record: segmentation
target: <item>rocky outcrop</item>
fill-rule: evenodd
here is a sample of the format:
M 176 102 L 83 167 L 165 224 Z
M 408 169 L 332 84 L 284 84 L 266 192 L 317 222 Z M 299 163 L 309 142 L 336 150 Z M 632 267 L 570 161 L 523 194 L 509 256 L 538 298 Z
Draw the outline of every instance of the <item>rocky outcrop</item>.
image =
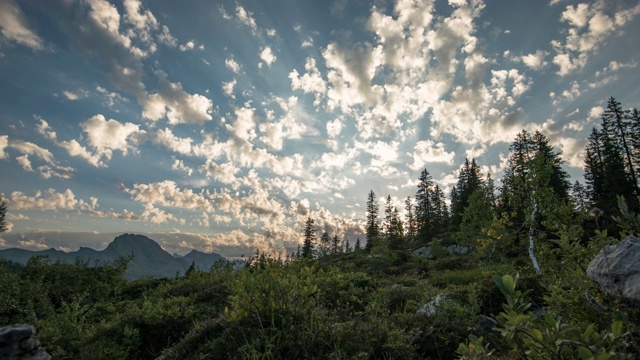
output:
M 620 297 L 640 303 L 640 239 L 634 236 L 629 236 L 618 244 L 604 247 L 600 252 L 590 263 L 587 270 L 588 276 L 594 281 L 599 284 L 602 290 L 608 294 L 615 297 Z
M 451 255 L 456 254 L 463 255 L 469 253 L 469 248 L 464 246 L 458 245 L 451 245 L 445 248 Z M 426 257 L 426 258 L 430 259 L 434 257 L 432 253 L 431 247 L 427 246 L 419 248 L 413 251 L 413 254 L 420 256 Z
M 420 256 L 423 256 L 430 259 L 432 256 L 430 247 L 422 247 L 413 251 L 413 254 Z
M 428 317 L 433 316 L 437 314 L 438 307 L 445 301 L 445 295 L 441 293 L 434 297 L 429 302 L 424 304 L 416 311 L 416 315 L 426 316 Z
M 20 324 L 18 325 L 13 325 L 0 328 L 0 359 L 13 360 L 50 360 L 51 356 L 45 352 L 39 341 L 33 338 L 36 329 L 30 325 Z
M 458 254 L 463 255 L 468 253 L 469 252 L 469 248 L 465 246 L 459 245 L 451 245 L 446 248 L 450 254 Z

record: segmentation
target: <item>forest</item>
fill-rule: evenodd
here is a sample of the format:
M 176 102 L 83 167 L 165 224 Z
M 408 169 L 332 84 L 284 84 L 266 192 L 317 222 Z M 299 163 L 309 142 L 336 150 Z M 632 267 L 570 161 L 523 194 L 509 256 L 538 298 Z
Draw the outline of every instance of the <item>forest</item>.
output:
M 474 159 L 467 159 L 460 168 L 457 184 L 447 196 L 425 168 L 420 174 L 415 196 L 404 199 L 405 209 L 397 209 L 388 193 L 382 203 L 373 191 L 366 193 L 366 235 L 352 244 L 334 234 L 318 233 L 313 217 L 306 220 L 298 250 L 283 258 L 257 253 L 242 268 L 221 260 L 205 272 L 194 268 L 172 278 L 125 280 L 126 258 L 97 268 L 79 258 L 74 264 L 48 262 L 42 257 L 33 257 L 25 266 L 0 259 L 0 327 L 21 322 L 34 325 L 45 350 L 55 359 L 517 359 L 631 359 L 640 353 L 640 307 L 637 301 L 606 294 L 586 275 L 589 264 L 605 246 L 617 244 L 629 236 L 640 236 L 640 117 L 637 109 L 626 109 L 611 97 L 597 127 L 592 128 L 584 154 L 584 182 L 571 183 L 563 165 L 562 153 L 555 151 L 549 138 L 540 132 L 521 131 L 511 144 L 507 168 L 498 182 L 482 172 Z M 2 203 L 1 226 L 9 209 Z

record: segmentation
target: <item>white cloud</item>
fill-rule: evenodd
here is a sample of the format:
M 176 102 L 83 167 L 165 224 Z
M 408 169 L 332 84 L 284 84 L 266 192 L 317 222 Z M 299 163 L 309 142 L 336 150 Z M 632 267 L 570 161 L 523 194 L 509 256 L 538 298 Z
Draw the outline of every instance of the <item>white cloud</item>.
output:
M 160 129 L 156 130 L 155 136 L 153 140 L 154 143 L 162 145 L 171 150 L 178 153 L 186 155 L 190 154 L 192 151 L 192 147 L 193 139 L 188 137 L 186 138 L 180 138 L 174 135 L 171 129 L 165 128 L 164 130 Z
M 22 192 L 18 191 L 11 192 L 10 203 L 12 209 L 19 210 L 38 210 L 42 211 L 51 210 L 87 210 L 91 209 L 96 205 L 81 199 L 76 199 L 75 195 L 70 189 L 66 189 L 64 192 L 60 193 L 53 189 L 50 189 L 45 192 L 38 191 L 32 196 L 28 196 Z
M 539 50 L 534 53 L 529 54 L 521 56 L 521 61 L 528 67 L 534 70 L 540 69 L 547 65 L 545 59 L 548 55 L 547 51 Z
M 234 79 L 231 81 L 222 83 L 223 92 L 228 96 L 233 99 L 235 99 L 234 89 L 237 83 L 236 79 Z
M 597 119 L 599 119 L 604 112 L 604 108 L 601 106 L 595 106 L 590 109 L 588 119 L 592 120 Z
M 28 47 L 34 50 L 44 50 L 44 45 L 42 39 L 31 29 L 29 27 L 23 12 L 14 0 L 4 0 L 0 2 L 0 31 L 6 40 Z
M 599 0 L 591 4 L 581 3 L 577 5 L 568 5 L 561 15 L 561 21 L 569 24 L 566 38 L 562 42 L 555 40 L 551 42 L 556 54 L 553 59 L 553 63 L 558 66 L 557 75 L 565 76 L 584 67 L 592 55 L 598 51 L 601 44 L 605 43 L 606 39 L 618 31 L 629 21 L 640 13 L 640 5 L 625 9 L 609 7 L 604 1 Z M 611 13 L 611 9 L 616 11 Z
M 310 57 L 306 59 L 305 68 L 306 72 L 301 77 L 295 68 L 288 74 L 291 81 L 291 90 L 301 90 L 307 93 L 311 93 L 315 94 L 314 106 L 319 106 L 321 97 L 326 93 L 327 86 L 318 69 L 317 68 L 315 59 Z
M 240 65 L 232 58 L 229 58 L 225 60 L 225 64 L 228 69 L 237 74 L 239 74 L 241 69 Z
M 149 10 L 143 11 L 140 10 L 142 3 L 138 0 L 124 0 L 123 4 L 125 9 L 126 19 L 138 29 L 141 30 L 148 31 L 149 28 L 154 29 L 158 27 L 158 23 L 156 18 Z
M 241 6 L 237 3 L 236 10 L 236 16 L 239 21 L 243 24 L 251 28 L 252 33 L 256 34 L 257 30 L 257 25 L 252 13 L 247 11 Z
M 179 159 L 174 159 L 173 163 L 172 164 L 172 169 L 175 170 L 180 170 L 186 172 L 188 176 L 191 176 L 193 172 L 193 169 L 192 169 L 186 165 L 185 165 L 183 161 Z
M 181 83 L 173 83 L 167 80 L 165 74 L 160 74 L 161 79 L 159 92 L 155 93 L 149 94 L 142 100 L 143 112 L 143 117 L 156 121 L 166 116 L 169 123 L 174 124 L 186 123 L 201 124 L 212 119 L 211 113 L 212 113 L 213 102 L 205 96 L 198 94 L 190 94 L 183 90 Z
M 16 160 L 21 167 L 22 167 L 24 171 L 32 172 L 34 171 L 30 161 L 29 162 L 28 155 L 23 155 L 21 156 L 16 157 Z
M 200 168 L 205 172 L 207 176 L 212 178 L 221 183 L 226 184 L 236 184 L 238 180 L 235 175 L 241 170 L 235 166 L 231 163 L 216 164 L 218 163 L 210 160 L 206 160 L 208 161 Z
M 7 159 L 8 157 L 7 152 L 6 154 L 5 150 L 8 146 L 9 142 L 8 135 L 0 135 L 0 159 Z
M 193 40 L 189 40 L 184 44 L 179 46 L 180 51 L 184 52 L 196 49 L 202 50 L 204 49 L 204 45 L 197 45 L 195 41 Z
M 162 32 L 159 34 L 157 36 L 158 41 L 170 47 L 175 48 L 177 45 L 177 40 L 170 32 L 169 28 L 165 25 L 163 25 L 162 28 Z
M 111 159 L 113 151 L 120 151 L 123 155 L 127 155 L 128 151 L 134 149 L 136 144 L 141 140 L 141 136 L 145 134 L 145 130 L 140 130 L 139 126 L 128 122 L 123 124 L 113 119 L 106 120 L 103 115 L 97 114 L 80 125 L 87 135 L 89 145 L 95 149 L 100 154 L 109 159 Z
M 273 53 L 270 47 L 266 47 L 260 52 L 260 57 L 265 64 L 270 67 L 276 60 L 277 58 Z
M 88 96 L 88 92 L 85 91 L 81 89 L 75 92 L 74 92 L 67 90 L 63 90 L 63 94 L 67 99 L 71 101 L 75 101 L 84 98 Z
M 414 163 L 409 167 L 413 170 L 423 169 L 427 163 L 433 163 L 440 162 L 449 164 L 453 164 L 454 153 L 446 151 L 444 143 L 440 142 L 436 143 L 430 140 L 418 141 L 414 148 L 413 154 L 408 154 L 413 157 Z

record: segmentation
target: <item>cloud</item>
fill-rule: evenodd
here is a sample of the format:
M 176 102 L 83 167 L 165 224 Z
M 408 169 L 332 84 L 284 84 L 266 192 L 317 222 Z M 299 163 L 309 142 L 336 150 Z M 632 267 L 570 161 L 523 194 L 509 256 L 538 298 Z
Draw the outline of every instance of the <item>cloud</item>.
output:
M 239 74 L 241 69 L 240 65 L 232 58 L 229 58 L 225 60 L 225 66 L 233 72 L 237 74 Z
M 252 33 L 256 34 L 257 32 L 257 25 L 252 13 L 247 11 L 241 6 L 237 3 L 236 10 L 236 18 L 243 24 L 247 26 L 251 29 Z
M 75 92 L 67 90 L 63 90 L 63 94 L 69 101 L 74 101 L 85 98 L 89 95 L 87 91 L 80 89 L 76 91 Z
M 166 74 L 161 73 L 160 76 L 160 88 L 158 92 L 150 94 L 142 100 L 143 112 L 143 117 L 155 121 L 159 120 L 166 117 L 170 124 L 179 124 L 183 123 L 202 124 L 206 121 L 212 120 L 212 112 L 213 102 L 205 96 L 198 94 L 189 94 L 183 90 L 181 83 L 172 83 L 166 79 Z
M 165 25 L 164 26 L 163 24 L 161 33 L 156 35 L 159 42 L 164 44 L 170 47 L 175 48 L 177 45 L 177 40 L 170 32 L 169 28 Z
M 24 171 L 32 172 L 34 171 L 32 167 L 31 163 L 28 158 L 28 155 L 24 155 L 16 157 L 16 160 L 21 167 L 22 167 Z
M 43 41 L 28 25 L 25 16 L 18 4 L 13 0 L 5 0 L 0 2 L 0 31 L 2 35 L 7 41 L 26 46 L 34 50 L 44 50 L 44 45 Z
M 106 120 L 102 114 L 96 114 L 80 125 L 87 135 L 89 145 L 95 149 L 97 153 L 105 157 L 109 160 L 112 156 L 113 151 L 120 151 L 125 157 L 129 150 L 135 150 L 135 145 L 142 140 L 145 133 L 145 130 L 140 130 L 139 126 L 128 122 L 123 124 L 113 119 Z
M 49 188 L 46 192 L 36 191 L 34 196 L 28 196 L 22 192 L 18 191 L 12 192 L 10 198 L 10 205 L 12 209 L 19 210 L 37 210 L 41 211 L 58 210 L 75 210 L 80 211 L 93 209 L 96 203 L 91 201 L 87 202 L 82 199 L 76 199 L 75 195 L 72 190 L 68 189 L 61 193 Z
M 8 146 L 9 142 L 8 135 L 0 135 L 0 159 L 7 159 L 8 157 L 7 152 L 6 154 L 5 150 Z
M 435 163 L 440 162 L 442 163 L 453 164 L 454 152 L 447 152 L 445 149 L 445 144 L 441 142 L 435 143 L 429 139 L 425 141 L 418 141 L 415 146 L 413 153 L 408 155 L 412 156 L 414 163 L 409 167 L 413 170 L 418 170 L 424 168 L 427 163 Z
M 568 5 L 562 13 L 560 20 L 567 23 L 569 27 L 566 38 L 562 41 L 554 40 L 552 46 L 556 53 L 552 61 L 558 68 L 557 75 L 565 76 L 584 67 L 592 54 L 597 52 L 606 39 L 618 31 L 627 23 L 640 13 L 640 5 L 625 9 L 614 8 L 615 12 L 611 13 L 612 7 L 608 8 L 604 1 L 600 0 L 590 4 L 581 3 L 576 5 Z
M 521 56 L 521 61 L 528 67 L 534 70 L 538 70 L 546 66 L 548 64 L 545 60 L 546 56 L 548 56 L 547 52 L 542 50 L 538 50 L 534 53 L 529 54 Z
M 232 81 L 222 83 L 223 92 L 228 96 L 233 99 L 235 99 L 234 89 L 237 84 L 237 82 L 234 78 Z
M 317 68 L 315 59 L 310 57 L 306 59 L 305 68 L 305 75 L 300 76 L 297 70 L 293 70 L 288 74 L 291 81 L 291 90 L 301 90 L 306 93 L 310 93 L 315 94 L 314 106 L 319 106 L 321 98 L 326 92 L 327 86 L 318 69 Z
M 277 58 L 272 52 L 271 48 L 269 47 L 264 47 L 260 54 L 260 57 L 265 64 L 269 67 L 275 62 Z
M 180 138 L 174 135 L 170 128 L 165 128 L 164 130 L 160 129 L 156 130 L 155 136 L 153 140 L 154 143 L 162 145 L 174 152 L 181 153 L 179 154 L 187 155 L 192 152 L 192 148 L 193 138 Z

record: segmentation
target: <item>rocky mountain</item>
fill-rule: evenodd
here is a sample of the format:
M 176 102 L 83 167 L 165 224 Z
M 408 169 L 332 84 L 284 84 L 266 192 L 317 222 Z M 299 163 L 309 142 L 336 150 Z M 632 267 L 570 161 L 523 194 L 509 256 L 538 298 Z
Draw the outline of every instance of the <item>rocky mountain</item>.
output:
M 74 252 L 65 252 L 53 249 L 34 251 L 16 248 L 0 250 L 0 257 L 25 265 L 31 257 L 38 255 L 48 256 L 50 262 L 58 261 L 72 263 L 79 259 L 88 260 L 92 264 L 97 264 L 114 261 L 120 257 L 134 256 L 129 262 L 125 276 L 129 279 L 137 279 L 143 277 L 153 277 L 157 278 L 172 277 L 176 275 L 183 275 L 192 263 L 199 269 L 208 270 L 216 261 L 225 260 L 221 255 L 214 253 L 209 254 L 194 250 L 183 257 L 172 255 L 162 249 L 158 243 L 144 235 L 124 234 L 115 238 L 104 250 L 100 251 L 84 247 Z

